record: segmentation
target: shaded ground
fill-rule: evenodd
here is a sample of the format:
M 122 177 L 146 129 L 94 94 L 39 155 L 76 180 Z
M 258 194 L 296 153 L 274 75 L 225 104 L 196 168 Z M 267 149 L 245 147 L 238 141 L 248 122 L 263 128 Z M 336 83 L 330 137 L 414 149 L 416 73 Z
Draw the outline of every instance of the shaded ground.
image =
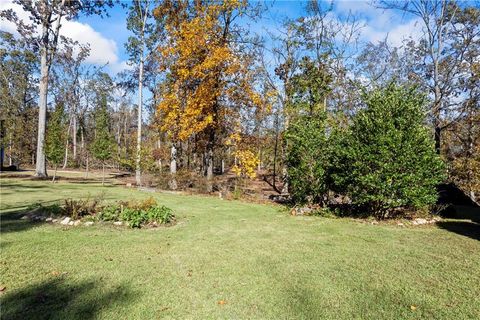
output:
M 256 319 L 480 319 L 480 242 L 478 236 L 478 223 L 468 220 L 446 220 L 437 227 L 432 225 L 410 228 L 359 223 L 348 219 L 328 219 L 312 217 L 291 217 L 281 207 L 223 200 L 213 197 L 189 196 L 166 193 L 149 193 L 121 187 L 102 187 L 97 184 L 84 184 L 62 181 L 53 185 L 48 182 L 1 178 L 1 192 L 0 286 L 7 287 L 1 298 L 3 319 L 156 319 L 160 318 L 193 319 L 217 318 Z M 70 197 L 94 196 L 102 193 L 106 201 L 154 196 L 159 202 L 174 209 L 179 221 L 174 227 L 144 230 L 133 230 L 105 225 L 73 227 L 31 223 L 17 218 L 32 203 L 54 201 Z
M 135 295 L 125 286 L 110 287 L 110 285 L 98 279 L 92 278 L 91 280 L 79 282 L 74 282 L 67 280 L 66 274 L 60 274 L 45 281 L 32 284 L 5 296 L 2 300 L 2 319 L 79 319 L 93 319 L 103 310 L 111 308 L 115 308 L 124 304 L 132 302 L 141 297 Z

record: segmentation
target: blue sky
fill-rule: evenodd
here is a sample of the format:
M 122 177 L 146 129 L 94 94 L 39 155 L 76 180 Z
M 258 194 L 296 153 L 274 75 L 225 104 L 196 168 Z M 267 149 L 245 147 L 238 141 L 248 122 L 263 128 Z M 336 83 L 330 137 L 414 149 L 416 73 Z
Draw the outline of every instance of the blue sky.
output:
M 99 65 L 109 63 L 108 70 L 113 74 L 126 68 L 127 55 L 124 48 L 124 44 L 129 36 L 125 21 L 127 11 L 119 5 L 109 10 L 110 17 L 101 18 L 97 16 L 81 17 L 76 21 L 63 22 L 62 33 L 78 41 L 90 43 L 92 50 L 87 62 Z M 363 24 L 361 40 L 365 42 L 374 42 L 382 40 L 388 35 L 389 43 L 396 45 L 401 45 L 401 40 L 409 36 L 417 37 L 421 34 L 415 18 L 402 16 L 395 12 L 377 9 L 369 5 L 369 1 L 357 0 L 342 0 L 335 2 L 333 18 L 340 20 L 350 12 L 356 15 Z M 285 18 L 298 18 L 304 14 L 306 2 L 302 1 L 266 1 L 269 9 L 258 23 L 251 27 L 257 32 L 264 33 L 268 30 L 273 31 L 281 25 L 281 21 Z M 13 8 L 21 18 L 28 19 L 28 15 L 22 11 L 20 7 L 14 4 L 9 0 L 0 0 L 0 9 Z M 15 28 L 2 20 L 0 24 L 0 29 L 13 32 Z

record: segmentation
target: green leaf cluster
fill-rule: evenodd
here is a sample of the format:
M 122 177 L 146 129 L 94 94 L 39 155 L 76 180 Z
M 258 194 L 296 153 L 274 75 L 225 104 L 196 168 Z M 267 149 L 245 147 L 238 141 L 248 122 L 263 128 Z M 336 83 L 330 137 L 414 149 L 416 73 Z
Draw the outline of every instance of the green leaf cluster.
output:
M 51 114 L 48 123 L 46 139 L 46 144 L 45 151 L 47 160 L 56 167 L 63 159 L 64 155 L 65 133 L 65 116 L 64 107 L 63 103 L 58 103 L 55 108 L 55 109 Z
M 106 96 L 102 96 L 101 103 L 96 112 L 95 117 L 95 137 L 91 146 L 91 151 L 95 158 L 104 162 L 112 157 L 113 149 L 113 138 L 109 128 L 109 120 L 110 120 L 107 108 Z
M 327 138 L 325 132 L 325 114 L 321 112 L 314 115 L 300 115 L 293 120 L 286 133 L 287 145 L 287 163 L 290 193 L 293 199 L 297 203 L 315 202 L 317 203 L 324 200 L 324 196 L 327 192 L 326 177 L 329 160 L 329 154 L 327 150 Z
M 372 213 L 385 217 L 394 210 L 400 208 L 408 208 L 419 209 L 434 204 L 437 198 L 436 185 L 444 179 L 444 164 L 435 151 L 431 132 L 426 125 L 425 97 L 413 88 L 399 86 L 391 82 L 386 88 L 381 88 L 362 94 L 366 108 L 357 113 L 350 128 L 337 137 L 337 146 L 331 160 L 331 177 L 335 188 L 350 197 L 353 203 L 362 207 Z

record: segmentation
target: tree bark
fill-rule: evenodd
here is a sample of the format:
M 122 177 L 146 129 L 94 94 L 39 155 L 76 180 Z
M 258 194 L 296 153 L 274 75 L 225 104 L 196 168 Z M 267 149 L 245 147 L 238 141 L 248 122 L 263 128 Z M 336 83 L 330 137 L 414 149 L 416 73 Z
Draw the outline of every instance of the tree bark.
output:
M 138 83 L 138 110 L 137 133 L 137 139 L 136 162 L 136 181 L 137 185 L 141 185 L 141 170 L 140 166 L 141 156 L 140 151 L 141 153 L 141 148 L 142 126 L 142 109 L 143 101 L 142 97 L 143 83 L 143 70 L 144 72 L 143 51 L 142 53 L 142 57 L 140 60 Z
M 176 145 L 173 141 L 172 143 L 171 150 L 170 172 L 171 177 L 169 183 L 169 188 L 173 190 L 177 190 L 177 184 L 175 174 L 176 176 L 177 166 L 177 154 Z
M 12 134 L 10 134 L 9 139 L 9 166 L 12 166 L 13 163 L 12 158 Z
M 150 3 L 148 1 L 145 6 L 145 10 L 144 13 L 139 4 L 140 14 L 143 15 L 142 20 L 140 40 L 140 58 L 139 65 L 138 88 L 138 115 L 137 138 L 137 143 L 136 166 L 136 181 L 137 185 L 141 185 L 141 170 L 140 166 L 141 154 L 141 143 L 142 121 L 142 111 L 143 101 L 142 97 L 143 93 L 144 64 L 145 38 L 145 31 Z
M 72 157 L 73 155 L 73 160 L 76 161 L 77 159 L 77 120 L 75 110 L 73 112 L 73 126 L 72 130 L 73 146 L 73 152 Z
M 72 124 L 72 119 L 70 118 L 69 124 L 66 137 L 65 150 L 64 160 L 63 167 L 61 168 L 65 169 L 67 165 L 68 161 L 68 156 L 69 138 L 70 132 Z
M 283 136 L 283 146 L 282 155 L 283 161 L 282 176 L 283 184 L 284 182 L 281 192 L 283 194 L 287 194 L 289 193 L 288 174 L 288 167 L 286 162 L 287 156 L 286 158 L 288 146 L 288 141 Z M 289 119 L 288 114 L 285 119 L 285 130 L 288 130 L 289 123 Z
M 61 19 L 63 15 L 63 10 L 66 0 L 62 0 L 60 6 L 55 28 L 53 32 L 54 38 L 50 44 L 49 32 L 51 24 L 50 18 L 50 14 L 48 14 L 48 4 L 45 0 L 43 9 L 46 11 L 43 18 L 42 25 L 42 29 L 40 57 L 40 65 L 39 102 L 38 129 L 37 140 L 36 163 L 35 177 L 47 177 L 45 147 L 46 116 L 47 110 L 48 80 L 51 63 L 58 43 L 59 33 L 61 25 Z
M 102 186 L 104 186 L 105 176 L 105 163 L 103 160 L 102 165 Z
M 47 110 L 47 102 L 48 82 L 49 72 L 47 62 L 47 49 L 44 44 L 41 50 L 41 68 L 39 88 L 39 103 L 38 126 L 37 146 L 36 155 L 36 165 L 35 176 L 43 178 L 48 176 L 47 175 L 46 165 L 45 148 L 46 114 Z M 48 42 L 48 26 L 43 25 L 42 29 L 42 37 L 45 42 L 45 36 Z
M 209 142 L 207 145 L 206 160 L 207 169 L 206 167 L 207 188 L 207 192 L 212 192 L 213 190 L 212 182 L 213 178 L 213 166 L 214 168 L 213 159 L 213 143 Z
M 88 178 L 89 168 L 89 158 L 87 153 L 86 158 L 86 172 L 85 176 L 86 180 Z
M 272 185 L 275 191 L 279 191 L 276 186 L 276 182 L 277 174 L 276 175 L 277 167 L 277 160 L 278 146 L 279 126 L 279 119 L 278 110 L 275 117 L 275 141 L 274 146 L 273 165 L 273 180 Z

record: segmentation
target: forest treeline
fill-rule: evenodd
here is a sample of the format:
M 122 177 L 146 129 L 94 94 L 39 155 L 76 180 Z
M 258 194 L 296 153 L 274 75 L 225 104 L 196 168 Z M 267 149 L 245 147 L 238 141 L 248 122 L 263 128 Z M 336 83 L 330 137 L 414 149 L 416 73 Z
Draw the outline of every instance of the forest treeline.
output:
M 377 1 L 371 5 L 415 19 L 422 36 L 404 39 L 400 46 L 393 46 L 388 38 L 375 43 L 361 43 L 362 21 L 352 14 L 336 18 L 333 4 L 322 1 L 307 1 L 304 18 L 279 20 L 277 28 L 256 33 L 250 27 L 270 11 L 268 4 L 235 0 L 209 1 L 136 0 L 122 6 L 127 12 L 126 25 L 131 34 L 125 46 L 131 68 L 113 77 L 105 68 L 85 63 L 91 48 L 60 35 L 62 21 L 88 15 L 107 15 L 114 1 L 16 1 L 32 18 L 30 23 L 20 20 L 13 10 L 3 10 L 0 16 L 16 24 L 17 34 L 0 31 L 2 145 L 5 150 L 5 166 L 36 166 L 36 176 L 47 177 L 47 168 L 112 168 L 134 172 L 139 185 L 146 183 L 147 176 L 156 176 L 171 189 L 187 188 L 196 176 L 208 192 L 214 189 L 216 177 L 232 171 L 243 180 L 261 174 L 280 193 L 288 193 L 298 202 L 324 202 L 331 190 L 348 195 L 354 203 L 384 215 L 394 207 L 420 208 L 436 202 L 435 185 L 446 180 L 454 183 L 475 201 L 480 192 L 480 8 L 475 2 L 443 1 Z

